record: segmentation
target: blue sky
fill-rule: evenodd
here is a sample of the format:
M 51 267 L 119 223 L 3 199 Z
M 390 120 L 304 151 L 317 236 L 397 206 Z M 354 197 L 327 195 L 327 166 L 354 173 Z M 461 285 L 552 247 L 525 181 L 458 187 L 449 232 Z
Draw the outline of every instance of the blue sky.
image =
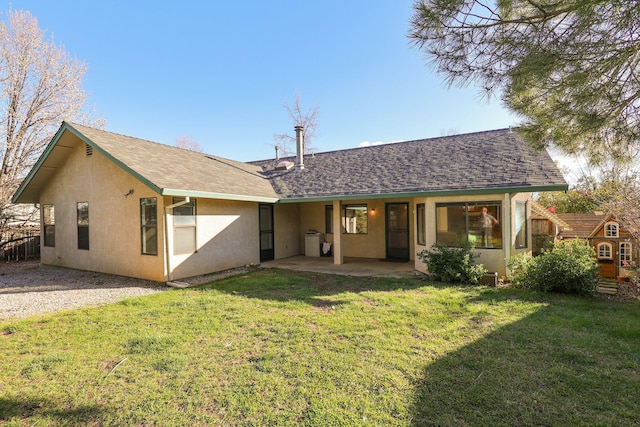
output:
M 285 102 L 293 103 L 297 92 L 304 107 L 318 107 L 318 135 L 313 144 L 319 152 L 356 147 L 363 143 L 387 142 L 439 136 L 452 132 L 462 133 L 509 127 L 519 121 L 496 100 L 486 101 L 475 87 L 465 89 L 447 88 L 442 79 L 429 68 L 420 52 L 411 46 L 406 36 L 412 0 L 341 0 L 224 2 L 220 1 L 87 1 L 13 0 L 11 7 L 30 11 L 68 52 L 88 65 L 84 86 L 98 115 L 107 121 L 108 130 L 171 145 L 182 135 L 191 135 L 209 154 L 246 161 L 274 157 L 274 133 L 293 133 L 293 125 L 283 107 Z

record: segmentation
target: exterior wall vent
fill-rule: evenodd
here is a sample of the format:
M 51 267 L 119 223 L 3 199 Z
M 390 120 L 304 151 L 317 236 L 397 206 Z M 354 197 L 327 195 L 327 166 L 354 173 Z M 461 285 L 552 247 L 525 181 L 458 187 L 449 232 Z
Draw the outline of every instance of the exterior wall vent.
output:
M 291 169 L 294 165 L 294 163 L 290 161 L 282 161 L 275 166 L 275 170 L 287 170 Z
M 86 156 L 92 156 L 93 152 L 93 147 L 88 144 L 85 144 L 86 154 Z

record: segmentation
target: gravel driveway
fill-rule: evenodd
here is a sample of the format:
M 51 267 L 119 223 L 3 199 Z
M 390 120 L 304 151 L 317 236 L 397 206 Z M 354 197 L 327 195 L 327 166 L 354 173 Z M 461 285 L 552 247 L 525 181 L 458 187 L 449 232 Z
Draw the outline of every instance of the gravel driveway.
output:
M 153 294 L 169 289 L 162 283 L 92 272 L 76 270 L 58 267 L 41 265 L 35 260 L 26 262 L 6 263 L 0 264 L 0 319 L 25 317 L 33 315 L 76 308 L 86 306 L 117 302 L 130 297 Z

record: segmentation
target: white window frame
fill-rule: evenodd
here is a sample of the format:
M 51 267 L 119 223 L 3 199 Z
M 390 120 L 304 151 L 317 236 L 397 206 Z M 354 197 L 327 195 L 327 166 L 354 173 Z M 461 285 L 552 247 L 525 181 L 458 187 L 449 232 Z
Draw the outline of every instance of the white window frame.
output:
M 605 223 L 604 232 L 605 237 L 608 237 L 615 238 L 619 237 L 619 226 L 617 222 L 610 221 Z
M 527 201 L 516 201 L 515 208 L 515 224 L 516 228 L 515 233 L 515 249 L 523 249 L 528 248 L 528 210 Z
M 197 200 L 192 198 L 190 202 L 173 208 L 173 237 L 174 255 L 180 255 L 189 254 L 197 252 Z M 173 197 L 174 204 L 184 201 L 185 197 Z M 183 241 L 181 238 L 182 235 L 189 236 L 189 239 Z
M 597 251 L 598 259 L 606 259 L 611 260 L 612 258 L 612 243 L 602 242 L 597 244 Z
M 619 245 L 619 265 L 624 267 L 623 263 L 627 262 L 629 264 L 632 260 L 633 262 L 632 251 L 632 246 L 631 242 L 620 242 Z

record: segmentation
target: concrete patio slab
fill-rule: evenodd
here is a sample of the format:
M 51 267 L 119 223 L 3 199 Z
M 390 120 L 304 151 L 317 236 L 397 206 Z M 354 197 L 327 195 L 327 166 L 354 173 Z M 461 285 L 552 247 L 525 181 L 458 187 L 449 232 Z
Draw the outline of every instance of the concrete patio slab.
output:
M 333 264 L 333 257 L 309 257 L 302 255 L 261 263 L 260 268 L 278 268 L 294 270 L 353 276 L 398 277 L 415 277 L 423 274 L 415 270 L 413 261 L 397 262 L 366 258 L 344 258 L 344 263 L 340 265 Z

